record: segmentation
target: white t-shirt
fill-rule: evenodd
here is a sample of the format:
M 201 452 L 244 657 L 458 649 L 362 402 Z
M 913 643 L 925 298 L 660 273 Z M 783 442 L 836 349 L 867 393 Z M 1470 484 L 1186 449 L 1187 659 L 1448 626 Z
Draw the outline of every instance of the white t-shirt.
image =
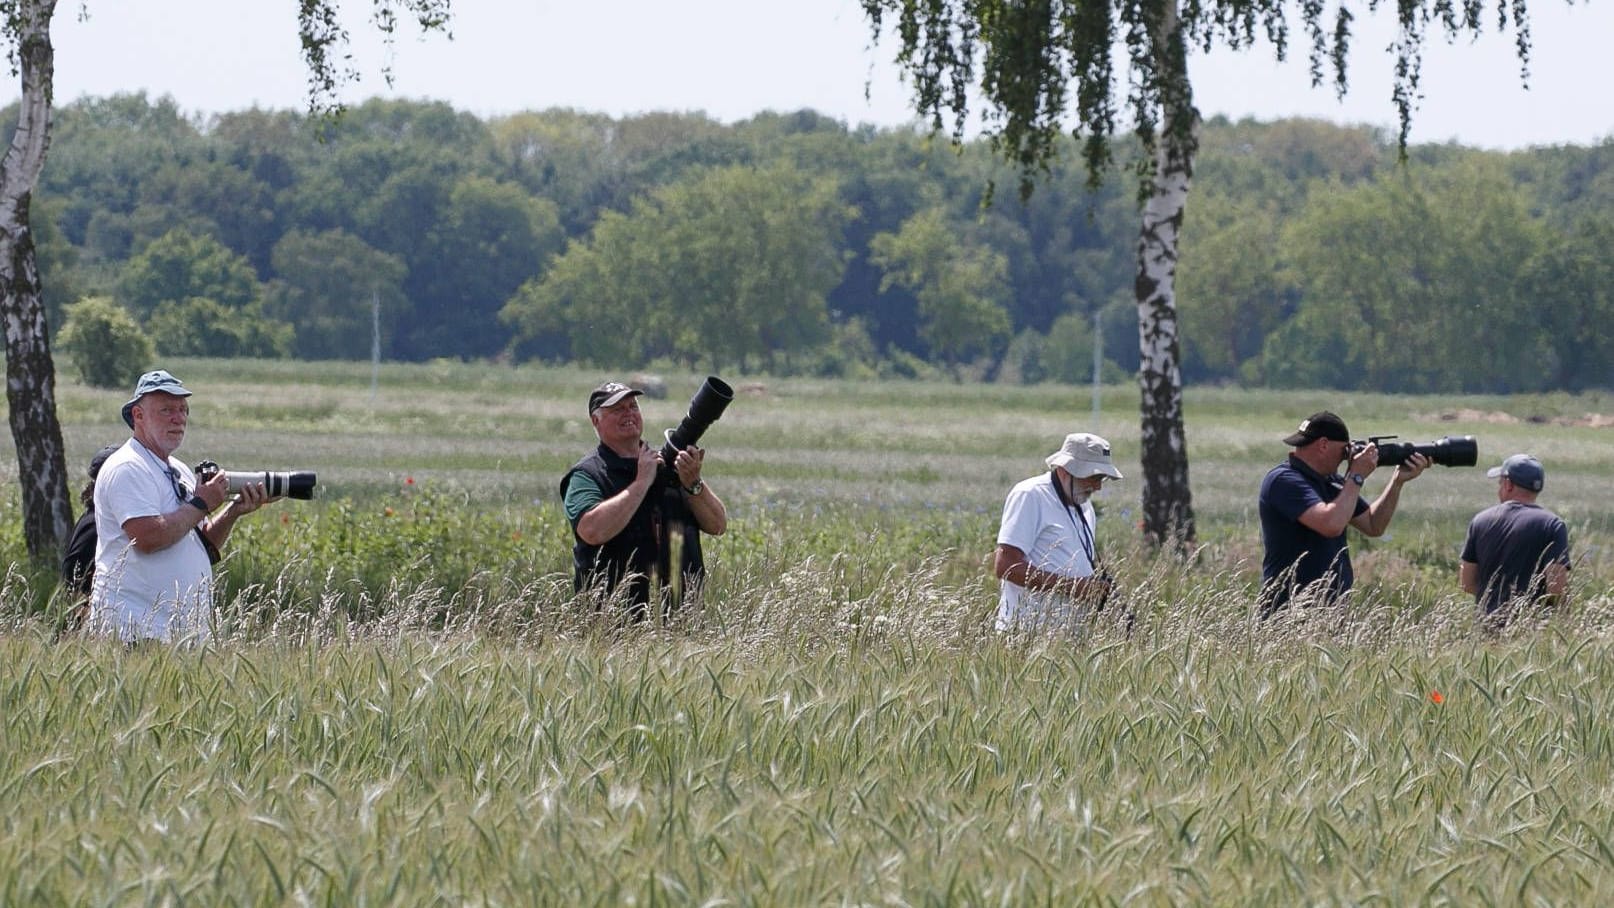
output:
M 131 518 L 156 516 L 177 510 L 181 500 L 165 468 L 172 468 L 188 490 L 194 490 L 197 482 L 189 467 L 170 457 L 166 463 L 133 438 L 106 459 L 95 482 L 94 497 L 98 536 L 91 604 L 91 626 L 129 641 L 152 638 L 167 641 L 182 638 L 201 640 L 209 636 L 213 570 L 205 548 L 195 532 L 188 532 L 179 541 L 158 552 L 140 553 L 122 526 Z
M 997 543 L 1021 549 L 1031 567 L 1063 576 L 1081 578 L 1094 574 L 1094 529 L 1096 514 L 1090 502 L 1067 507 L 1048 473 L 1021 481 L 1010 490 L 1005 503 Z M 1053 593 L 1034 591 L 1002 579 L 996 627 L 999 631 L 1064 626 L 1076 618 L 1070 599 Z

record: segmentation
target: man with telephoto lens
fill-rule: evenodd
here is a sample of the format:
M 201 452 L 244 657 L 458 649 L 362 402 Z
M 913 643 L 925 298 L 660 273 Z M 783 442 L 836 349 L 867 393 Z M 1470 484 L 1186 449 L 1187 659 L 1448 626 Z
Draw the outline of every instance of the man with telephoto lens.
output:
M 1353 445 L 1344 421 L 1331 411 L 1320 411 L 1307 418 L 1284 442 L 1294 449 L 1286 461 L 1268 472 L 1259 491 L 1259 512 L 1264 550 L 1260 607 L 1265 618 L 1297 599 L 1317 604 L 1337 601 L 1349 591 L 1355 581 L 1344 530 L 1351 525 L 1372 538 L 1383 535 L 1396 511 L 1402 485 L 1418 477 L 1430 464 L 1429 458 L 1419 452 L 1410 454 L 1370 506 L 1362 497 L 1363 485 L 1378 465 L 1379 453 L 1376 444 Z M 1348 464 L 1345 475 L 1336 472 L 1341 464 Z
M 1562 600 L 1567 593 L 1570 564 L 1568 530 L 1564 521 L 1536 501 L 1544 486 L 1544 468 L 1536 458 L 1527 454 L 1514 454 L 1487 473 L 1498 481 L 1497 504 L 1480 512 L 1471 520 L 1460 560 L 1459 582 L 1463 590 L 1474 595 L 1484 614 L 1485 624 L 1494 630 L 1508 624 L 1525 605 L 1550 606 Z
M 566 514 L 574 533 L 574 588 L 607 597 L 623 597 L 631 621 L 647 619 L 653 579 L 661 583 L 663 610 L 676 604 L 670 595 L 670 570 L 675 547 L 679 550 L 680 587 L 686 598 L 697 590 L 705 572 L 700 533 L 718 536 L 726 532 L 726 507 L 702 475 L 704 450 L 692 443 L 677 451 L 670 472 L 663 468 L 662 452 L 643 442 L 643 419 L 638 402 L 641 391 L 611 380 L 589 394 L 588 412 L 600 444 L 562 476 L 560 491 Z
M 1059 449 L 1044 460 L 1049 472 L 1019 482 L 1010 490 L 1004 505 L 994 557 L 994 574 L 1000 581 L 1000 601 L 995 626 L 998 631 L 1028 631 L 1072 628 L 1086 608 L 1100 608 L 1111 591 L 1111 581 L 1098 570 L 1095 533 L 1097 514 L 1090 500 L 1107 479 L 1121 480 L 1122 474 L 1113 464 L 1110 445 L 1104 438 L 1086 432 L 1067 435 Z
M 190 390 L 167 371 L 156 370 L 140 376 L 131 399 L 122 407 L 122 416 L 133 432 L 131 439 L 107 457 L 97 474 L 93 495 L 97 537 L 90 620 L 91 627 L 132 644 L 146 640 L 199 642 L 211 636 L 212 568 L 237 519 L 271 501 L 262 483 L 246 485 L 221 512 L 214 514 L 229 497 L 228 479 L 222 472 L 209 482 L 198 484 L 192 470 L 173 456 L 187 435 Z

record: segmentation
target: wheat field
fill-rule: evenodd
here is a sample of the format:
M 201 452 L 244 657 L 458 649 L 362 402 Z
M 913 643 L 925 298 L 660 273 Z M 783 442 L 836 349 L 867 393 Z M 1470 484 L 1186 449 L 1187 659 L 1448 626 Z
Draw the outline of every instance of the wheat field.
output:
M 0 590 L 1 904 L 1065 904 L 1600 903 L 1614 896 L 1613 598 L 1609 589 L 1609 400 L 1598 395 L 1454 399 L 1190 389 L 1186 411 L 1200 544 L 1186 555 L 1157 555 L 1137 542 L 1135 391 L 1108 387 L 1095 421 L 1089 389 L 732 379 L 740 395 L 706 437 L 709 479 L 730 506 L 731 533 L 710 543 L 707 594 L 660 625 L 626 627 L 573 601 L 555 481 L 592 440 L 582 402 L 603 373 L 434 363 L 384 368 L 373 392 L 364 366 L 196 361 L 169 365 L 197 391 L 184 456 L 242 469 L 318 469 L 320 499 L 280 503 L 242 523 L 224 565 L 218 640 L 206 647 L 126 649 L 60 631 L 50 575 L 21 560 L 15 494 L 5 503 L 0 541 L 14 563 Z M 1352 603 L 1262 623 L 1251 614 L 1260 551 L 1254 523 L 1254 490 L 1298 418 L 1325 405 L 1343 414 L 1356 434 L 1477 435 L 1481 469 L 1433 469 L 1409 487 L 1387 538 L 1352 541 L 1360 580 Z M 1066 633 L 1004 639 L 989 631 L 996 589 L 985 568 L 1003 494 L 1073 430 L 1110 436 L 1128 480 L 1104 493 L 1098 541 L 1122 584 L 1113 606 Z M 1548 465 L 1547 503 L 1569 520 L 1576 559 L 1570 605 L 1497 636 L 1481 632 L 1454 576 L 1465 521 L 1495 497 L 1482 467 L 1527 449 Z M 75 473 L 98 445 L 122 437 L 118 394 L 65 383 L 59 401 Z M 669 397 L 645 402 L 647 428 L 672 427 L 701 376 L 669 375 Z

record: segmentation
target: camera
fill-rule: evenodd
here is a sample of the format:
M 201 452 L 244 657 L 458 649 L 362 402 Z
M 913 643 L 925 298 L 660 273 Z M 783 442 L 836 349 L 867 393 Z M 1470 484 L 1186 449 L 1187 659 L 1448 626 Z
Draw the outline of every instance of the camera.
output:
M 313 498 L 317 475 L 310 471 L 222 471 L 218 464 L 211 461 L 202 461 L 194 467 L 199 482 L 206 483 L 222 472 L 227 478 L 229 492 L 236 493 L 250 483 L 263 483 L 269 496 L 306 500 Z
M 1397 443 L 1388 441 L 1399 436 L 1392 435 L 1370 436 L 1367 441 L 1352 441 L 1352 454 L 1356 453 L 1371 443 L 1378 446 L 1380 466 L 1400 466 L 1414 454 L 1422 454 L 1435 464 L 1450 467 L 1476 465 L 1478 457 L 1477 444 L 1475 436 L 1447 436 L 1431 442 L 1419 443 Z
M 676 482 L 676 475 L 673 466 L 677 453 L 698 441 L 711 424 L 718 420 L 733 398 L 733 390 L 727 383 L 715 376 L 708 376 L 691 400 L 687 413 L 676 427 L 666 431 L 664 445 L 661 452 L 663 474 Z

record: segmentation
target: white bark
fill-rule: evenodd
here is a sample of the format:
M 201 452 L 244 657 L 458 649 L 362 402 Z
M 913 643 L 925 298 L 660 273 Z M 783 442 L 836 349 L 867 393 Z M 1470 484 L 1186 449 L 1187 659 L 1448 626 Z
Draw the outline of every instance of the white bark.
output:
M 1182 53 L 1175 0 L 1163 0 L 1164 10 L 1155 43 L 1155 58 L 1167 87 L 1163 94 L 1164 121 L 1155 154 L 1152 191 L 1144 207 L 1137 251 L 1138 263 L 1135 290 L 1139 320 L 1141 413 L 1142 509 L 1145 535 L 1158 542 L 1186 543 L 1195 538 L 1183 417 L 1179 335 L 1174 286 L 1180 233 L 1192 176 L 1193 136 L 1198 127 Z M 1188 118 L 1186 134 L 1178 129 L 1184 116 Z
M 16 133 L 0 164 L 0 317 L 4 320 L 7 390 L 11 429 L 17 452 L 26 541 L 31 556 L 41 561 L 57 558 L 73 524 L 66 477 L 64 447 L 54 401 L 54 374 L 30 218 L 31 195 L 42 172 L 50 140 L 54 58 L 49 31 L 57 0 L 15 0 L 6 24 L 7 36 L 15 42 L 22 89 Z

